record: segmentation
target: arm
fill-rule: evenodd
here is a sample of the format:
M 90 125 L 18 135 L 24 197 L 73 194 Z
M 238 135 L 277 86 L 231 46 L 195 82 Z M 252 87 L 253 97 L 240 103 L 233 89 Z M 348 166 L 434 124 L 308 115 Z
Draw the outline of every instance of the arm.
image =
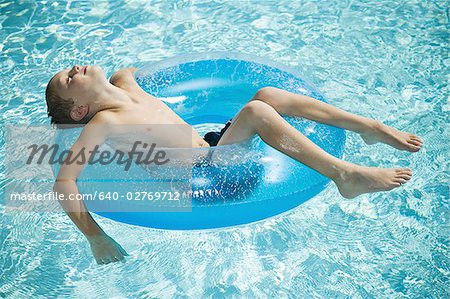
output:
M 105 233 L 95 221 L 87 209 L 83 201 L 73 200 L 62 200 L 60 204 L 74 223 L 86 237 L 90 244 L 94 256 L 98 264 L 112 262 L 122 260 L 127 254 L 124 249 Z M 80 164 L 74 163 L 61 165 L 54 187 L 54 191 L 63 194 L 66 199 L 72 194 L 78 195 L 79 191 L 75 182 L 86 164 Z M 75 155 L 84 148 L 86 154 L 93 150 L 95 146 L 103 144 L 106 138 L 107 131 L 106 126 L 96 126 L 95 123 L 99 121 L 97 116 L 96 119 L 92 119 L 93 125 L 87 125 L 82 132 L 76 143 L 72 146 L 71 150 Z

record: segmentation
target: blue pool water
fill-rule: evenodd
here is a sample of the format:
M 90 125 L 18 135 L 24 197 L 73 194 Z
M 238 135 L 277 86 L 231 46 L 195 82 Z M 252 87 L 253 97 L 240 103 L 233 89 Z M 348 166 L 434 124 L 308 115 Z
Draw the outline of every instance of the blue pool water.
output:
M 176 232 L 130 226 L 95 216 L 100 225 L 130 253 L 126 262 L 97 267 L 92 258 L 88 244 L 64 214 L 48 213 L 14 213 L 6 211 L 3 193 L 8 183 L 3 162 L 1 166 L 0 233 L 0 298 L 59 297 L 103 298 L 107 297 L 170 298 L 311 298 L 449 298 L 450 260 L 449 213 L 449 110 L 447 76 L 449 69 L 448 2 L 444 1 L 162 1 L 6 1 L 0 2 L 0 110 L 4 123 L 22 124 L 33 123 L 47 124 L 44 89 L 51 75 L 74 64 L 98 64 L 110 75 L 118 68 L 132 66 L 141 67 L 150 62 L 185 53 L 227 50 L 263 56 L 295 68 L 319 89 L 332 104 L 352 112 L 380 120 L 399 129 L 419 134 L 425 142 L 419 153 L 399 152 L 385 145 L 366 146 L 356 134 L 348 133 L 344 159 L 359 164 L 385 167 L 398 166 L 411 168 L 415 174 L 409 183 L 389 193 L 367 194 L 352 200 L 342 199 L 334 185 L 329 185 L 322 193 L 288 213 L 253 224 L 220 230 Z M 0 156 L 4 162 L 4 129 L 2 131 Z

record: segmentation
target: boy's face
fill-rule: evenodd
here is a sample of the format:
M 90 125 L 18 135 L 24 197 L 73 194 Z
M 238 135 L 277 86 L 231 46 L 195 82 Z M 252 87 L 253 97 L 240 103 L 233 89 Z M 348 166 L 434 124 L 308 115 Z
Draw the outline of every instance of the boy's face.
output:
M 108 81 L 101 67 L 97 66 L 80 66 L 76 65 L 69 69 L 64 69 L 56 74 L 51 81 L 54 89 L 60 97 L 67 99 L 72 98 L 75 102 L 76 105 L 85 104 L 89 105 L 95 101 L 96 97 L 108 82 Z

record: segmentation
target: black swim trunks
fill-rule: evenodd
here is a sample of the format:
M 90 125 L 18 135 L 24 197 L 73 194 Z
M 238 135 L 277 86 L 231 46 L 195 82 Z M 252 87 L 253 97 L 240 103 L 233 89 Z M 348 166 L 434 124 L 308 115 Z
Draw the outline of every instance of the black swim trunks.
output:
M 220 139 L 231 124 L 231 120 L 233 119 L 230 119 L 221 130 L 220 132 L 214 131 L 209 132 L 204 135 L 203 139 L 211 146 L 216 146 L 218 143 Z

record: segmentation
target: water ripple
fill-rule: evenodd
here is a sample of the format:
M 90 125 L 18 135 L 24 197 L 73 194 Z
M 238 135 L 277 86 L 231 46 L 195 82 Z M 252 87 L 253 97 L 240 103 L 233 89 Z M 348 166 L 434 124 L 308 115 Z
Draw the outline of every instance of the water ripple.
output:
M 109 75 L 118 68 L 131 66 L 142 67 L 145 63 L 184 53 L 220 50 L 229 50 L 264 56 L 297 68 L 324 93 L 331 103 L 352 112 L 378 119 L 397 128 L 418 134 L 425 140 L 423 150 L 414 154 L 396 151 L 385 145 L 366 146 L 356 134 L 350 133 L 344 157 L 349 161 L 370 166 L 409 167 L 415 172 L 412 180 L 395 191 L 361 196 L 353 200 L 343 200 L 334 184 L 297 209 L 261 222 L 223 230 L 180 232 L 163 231 L 125 225 L 95 216 L 104 229 L 131 254 L 126 262 L 105 266 L 96 266 L 87 243 L 64 214 L 20 214 L 7 212 L 0 201 L 0 298 L 56 297 L 217 298 L 285 298 L 308 297 L 367 298 L 447 298 L 450 272 L 449 203 L 449 156 L 448 49 L 448 17 L 446 1 L 219 1 L 196 1 L 3 1 L 0 5 L 0 110 L 4 123 L 48 123 L 43 93 L 47 82 L 56 71 L 74 64 L 100 64 Z M 4 192 L 8 182 L 1 164 L 0 191 Z M 212 124 L 198 127 L 202 132 L 221 127 Z M 0 157 L 4 160 L 4 139 L 2 130 Z

